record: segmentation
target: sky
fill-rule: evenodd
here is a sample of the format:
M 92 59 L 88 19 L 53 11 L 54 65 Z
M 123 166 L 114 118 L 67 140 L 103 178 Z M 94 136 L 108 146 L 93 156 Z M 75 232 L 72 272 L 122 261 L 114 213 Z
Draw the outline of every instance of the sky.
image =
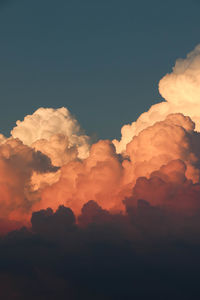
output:
M 18 0 L 3 0 L 0 5 L 0 99 L 1 103 L 0 118 L 0 124 L 1 132 L 8 136 L 11 129 L 15 124 L 16 120 L 23 120 L 24 116 L 33 113 L 38 107 L 67 107 L 76 117 L 88 135 L 96 135 L 100 138 L 119 138 L 121 125 L 133 121 L 153 104 L 161 101 L 161 97 L 158 92 L 158 81 L 171 70 L 177 57 L 184 57 L 199 41 L 199 11 L 200 7 L 198 1 L 168 1 L 164 3 L 156 0 L 150 1 L 103 1 L 69 1 L 59 0 L 55 2 L 51 0 L 36 1 Z
M 200 6 L 198 1 L 169 1 L 165 3 L 160 1 L 53 1 L 49 0 L 19 1 L 0 1 L 0 105 L 0 299 L 19 300 L 63 300 L 90 300 L 153 299 L 157 300 L 199 299 L 200 249 L 200 63 L 199 14 Z

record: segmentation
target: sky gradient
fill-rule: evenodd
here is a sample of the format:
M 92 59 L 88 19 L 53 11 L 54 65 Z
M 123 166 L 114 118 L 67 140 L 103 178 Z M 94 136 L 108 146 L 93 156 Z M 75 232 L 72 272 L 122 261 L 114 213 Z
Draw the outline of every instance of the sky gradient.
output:
M 183 57 L 199 43 L 199 1 L 169 1 L 165 3 L 156 0 L 150 1 L 90 1 L 38 0 L 33 1 L 21 0 L 17 1 L 7 0 L 1 1 L 0 12 L 0 99 L 1 103 L 0 118 L 0 131 L 8 136 L 17 119 L 22 120 L 26 114 L 31 114 L 39 107 L 51 107 L 56 108 L 65 106 L 74 114 L 88 135 L 95 134 L 100 138 L 119 138 L 121 125 L 133 121 L 153 104 L 161 101 L 157 86 L 158 82 L 166 73 L 170 72 L 175 60 L 179 57 Z

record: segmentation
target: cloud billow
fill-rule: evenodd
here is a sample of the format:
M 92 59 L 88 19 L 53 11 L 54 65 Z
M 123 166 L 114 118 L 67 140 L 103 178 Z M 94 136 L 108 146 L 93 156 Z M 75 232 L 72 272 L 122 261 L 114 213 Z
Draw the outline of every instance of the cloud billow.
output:
M 172 72 L 164 76 L 159 83 L 159 91 L 166 101 L 152 106 L 149 111 L 142 114 L 137 121 L 122 127 L 122 137 L 120 141 L 100 140 L 93 144 L 67 108 L 40 108 L 31 115 L 26 116 L 23 121 L 18 121 L 9 138 L 0 135 L 0 295 L 2 299 L 88 299 L 145 299 L 149 296 L 153 299 L 191 299 L 195 295 L 200 295 L 198 286 L 200 239 L 200 121 L 199 91 L 200 81 L 200 46 L 198 45 L 186 58 L 177 60 Z

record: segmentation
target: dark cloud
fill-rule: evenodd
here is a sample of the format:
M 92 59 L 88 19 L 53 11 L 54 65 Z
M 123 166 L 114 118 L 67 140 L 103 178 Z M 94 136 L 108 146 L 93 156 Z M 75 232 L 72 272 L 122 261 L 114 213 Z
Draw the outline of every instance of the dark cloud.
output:
M 0 295 L 2 299 L 68 299 L 72 300 L 87 299 L 185 299 L 197 298 L 200 294 L 199 287 L 199 278 L 200 262 L 199 258 L 200 244 L 200 215 L 187 217 L 172 213 L 163 207 L 153 206 L 145 200 L 139 199 L 134 209 L 130 210 L 127 215 L 111 214 L 103 209 L 92 200 L 83 206 L 78 225 L 71 209 L 61 206 L 54 213 L 50 208 L 33 213 L 32 218 L 32 229 L 23 228 L 12 232 L 0 239 Z
M 61 237 L 68 233 L 68 231 L 70 231 L 74 229 L 75 223 L 75 217 L 71 209 L 63 206 L 60 206 L 54 214 L 53 211 L 51 208 L 37 212 L 33 212 L 31 220 L 32 226 L 32 230 L 36 233 L 40 235 L 40 234 L 51 237 L 53 236 L 56 237 Z
M 91 200 L 82 206 L 82 212 L 78 219 L 79 223 L 80 224 L 84 226 L 92 223 L 101 223 L 110 219 L 110 215 L 109 212 L 101 208 L 95 201 Z
M 33 151 L 32 156 L 32 162 L 30 163 L 30 167 L 33 167 L 31 168 L 39 173 L 52 172 L 56 172 L 59 168 L 60 167 L 52 166 L 52 163 L 49 157 L 45 155 L 39 151 Z

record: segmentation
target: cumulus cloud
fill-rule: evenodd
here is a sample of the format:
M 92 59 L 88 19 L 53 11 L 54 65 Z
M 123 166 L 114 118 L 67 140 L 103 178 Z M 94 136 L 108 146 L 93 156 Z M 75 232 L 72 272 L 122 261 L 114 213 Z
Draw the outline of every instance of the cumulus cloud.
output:
M 175 64 L 172 73 L 166 75 L 159 81 L 159 91 L 161 95 L 166 101 L 153 105 L 148 111 L 141 114 L 137 121 L 123 126 L 121 130 L 121 140 L 112 140 L 118 153 L 123 153 L 126 149 L 126 145 L 131 141 L 133 137 L 138 135 L 141 131 L 157 122 L 165 119 L 168 114 L 173 113 L 181 113 L 190 117 L 195 122 L 197 131 L 200 131 L 200 119 L 199 115 L 200 107 L 200 59 L 200 45 L 197 45 L 194 50 L 189 53 L 185 59 L 178 59 Z
M 152 172 L 149 178 L 143 177 L 139 177 L 136 182 L 136 184 L 133 189 L 132 196 L 123 201 L 124 202 L 128 210 L 132 207 L 137 207 L 137 201 L 141 199 L 145 200 L 153 206 L 163 208 L 167 211 L 187 215 L 194 215 L 199 212 L 200 208 L 200 184 L 193 184 L 191 180 L 189 180 L 185 177 L 186 165 L 180 160 L 171 160 L 168 164 L 163 166 L 157 171 Z
M 46 156 L 40 152 L 33 149 L 23 144 L 20 140 L 16 139 L 10 138 L 0 146 L 0 207 L 0 218 L 7 219 L 11 221 L 23 221 L 27 219 L 27 215 L 30 211 L 33 204 L 36 200 L 34 195 L 31 190 L 31 176 L 34 170 L 38 174 L 42 174 L 48 172 L 57 172 L 57 167 L 52 166 L 50 159 Z
M 130 158 L 130 163 L 129 161 L 124 164 L 127 171 L 132 174 L 131 181 L 141 176 L 149 176 L 151 172 L 158 169 L 163 165 L 174 159 L 181 159 L 187 164 L 187 177 L 191 179 L 196 183 L 199 179 L 199 156 L 198 152 L 200 143 L 200 135 L 194 132 L 194 128 L 195 126 L 191 119 L 180 114 L 169 114 L 164 121 L 157 122 L 153 125 L 148 127 L 135 136 L 127 146 L 125 154 Z
M 62 107 L 58 109 L 46 108 L 40 108 L 31 115 L 26 116 L 23 121 L 16 121 L 17 126 L 12 129 L 11 133 L 14 138 L 18 138 L 26 145 L 32 146 L 48 155 L 52 159 L 52 163 L 55 164 L 60 165 L 67 162 L 71 160 L 70 156 L 72 155 L 72 160 L 76 154 L 78 158 L 82 159 L 88 157 L 89 145 L 89 137 L 85 135 L 78 122 L 71 114 L 67 108 Z
M 200 135 L 198 131 L 198 107 L 198 88 L 191 83 L 198 82 L 199 59 L 200 47 L 198 46 L 186 58 L 177 61 L 172 73 L 165 76 L 159 83 L 160 92 L 166 98 L 166 102 L 154 105 L 135 122 L 122 128 L 122 140 L 118 141 L 101 140 L 90 146 L 89 137 L 85 135 L 78 122 L 66 108 L 53 109 L 49 108 L 41 108 L 32 114 L 25 117 L 23 121 L 17 121 L 17 126 L 11 131 L 12 137 L 7 139 L 1 134 L 0 139 L 0 188 L 2 195 L 0 201 L 0 218 L 14 222 L 27 221 L 33 211 L 51 209 L 51 214 L 64 205 L 72 209 L 74 214 L 79 217 L 78 222 L 84 226 L 88 224 L 87 220 L 101 219 L 117 213 L 126 213 L 128 198 L 136 204 L 143 194 L 140 190 L 148 191 L 148 197 L 142 197 L 151 205 L 163 203 L 165 197 L 169 198 L 168 191 L 178 187 L 184 190 L 185 195 L 193 195 L 194 199 L 189 202 L 189 197 L 183 197 L 182 205 L 189 208 L 197 196 L 194 185 L 199 183 L 200 175 Z M 177 169 L 177 173 L 173 172 L 167 175 L 163 169 L 173 165 Z M 155 193 L 156 185 L 161 193 L 161 197 Z M 180 94 L 185 87 L 184 97 Z M 175 194 L 175 198 L 179 199 L 179 194 Z M 185 184 L 192 187 L 186 189 Z M 167 176 L 172 179 L 166 181 Z M 181 91 L 181 82 L 184 86 Z M 197 119 L 197 127 L 194 126 Z M 134 193 L 138 190 L 138 196 Z M 184 180 L 177 183 L 180 179 Z
M 181 105 L 184 103 L 187 103 L 192 105 L 195 104 L 199 105 L 200 101 L 200 71 L 199 73 L 200 67 L 200 45 L 197 45 L 194 50 L 187 55 L 185 59 L 178 59 L 176 62 L 172 73 L 166 75 L 160 80 L 159 85 L 159 90 L 162 96 L 170 103 Z
M 11 133 L 12 137 L 17 138 L 25 145 L 27 145 L 35 150 L 42 153 L 51 160 L 52 165 L 59 167 L 64 165 L 71 161 L 88 157 L 90 145 L 90 138 L 86 135 L 85 135 L 78 122 L 72 115 L 67 108 L 62 107 L 58 109 L 46 108 L 40 108 L 31 115 L 26 116 L 23 121 L 16 121 L 17 126 L 12 129 Z M 54 182 L 58 181 L 60 174 L 59 169 L 58 172 L 50 172 L 43 175 L 33 172 L 31 179 L 32 190 L 36 191 L 43 188 L 44 186 L 53 184 Z M 6 140 L 3 135 L 0 138 L 0 143 L 4 143 Z
M 137 121 L 123 127 L 121 141 L 101 140 L 90 146 L 89 139 L 82 131 L 77 121 L 67 109 L 39 109 L 32 115 L 28 116 L 12 130 L 12 137 L 7 139 L 0 134 L 0 234 L 5 234 L 0 239 L 0 295 L 4 300 L 6 296 L 18 299 L 46 299 L 116 299 L 151 298 L 160 299 L 164 289 L 166 298 L 190 299 L 197 290 L 199 269 L 200 233 L 200 109 L 199 105 L 200 67 L 200 45 L 185 58 L 177 61 L 172 73 L 165 76 L 159 83 L 159 90 L 166 101 L 152 106 L 149 111 L 141 115 Z M 7 289 L 12 291 L 9 295 Z
M 58 205 L 62 205 L 63 204 L 73 208 L 76 214 L 81 212 L 82 205 L 90 200 L 95 200 L 106 209 L 118 209 L 122 208 L 122 203 L 118 195 L 121 189 L 121 182 L 123 171 L 122 165 L 119 156 L 115 153 L 115 149 L 112 143 L 107 140 L 102 140 L 91 146 L 89 157 L 83 161 L 73 161 L 61 167 L 61 174 L 59 180 L 55 183 L 43 189 L 41 196 L 42 200 L 36 204 L 35 209 L 46 208 L 49 206 L 56 210 Z
M 38 140 L 34 142 L 31 146 L 35 149 L 40 151 L 50 157 L 53 165 L 57 166 L 61 166 L 67 163 L 72 160 L 76 159 L 78 156 L 78 152 L 77 145 L 71 146 L 70 147 L 69 139 L 68 137 L 62 134 L 56 134 L 51 136 L 49 140 L 43 139 Z
M 111 212 L 124 211 L 123 199 L 131 195 L 134 186 L 138 177 L 144 176 L 148 178 L 152 172 L 159 170 L 162 166 L 168 164 L 170 161 L 180 159 L 186 166 L 185 174 L 186 178 L 194 183 L 199 182 L 200 146 L 200 134 L 194 131 L 195 124 L 191 119 L 180 114 L 170 114 L 164 121 L 160 121 L 145 129 L 132 139 L 132 140 L 127 146 L 124 158 L 116 153 L 113 144 L 109 141 L 100 141 L 92 145 L 88 158 L 82 161 L 75 160 L 68 163 L 61 167 L 59 179 L 54 183 L 43 188 L 41 194 L 41 201 L 36 203 L 33 209 L 45 209 L 48 207 L 55 209 L 60 205 L 66 205 L 72 208 L 76 215 L 80 214 L 82 206 L 90 200 L 97 202 L 102 208 Z

